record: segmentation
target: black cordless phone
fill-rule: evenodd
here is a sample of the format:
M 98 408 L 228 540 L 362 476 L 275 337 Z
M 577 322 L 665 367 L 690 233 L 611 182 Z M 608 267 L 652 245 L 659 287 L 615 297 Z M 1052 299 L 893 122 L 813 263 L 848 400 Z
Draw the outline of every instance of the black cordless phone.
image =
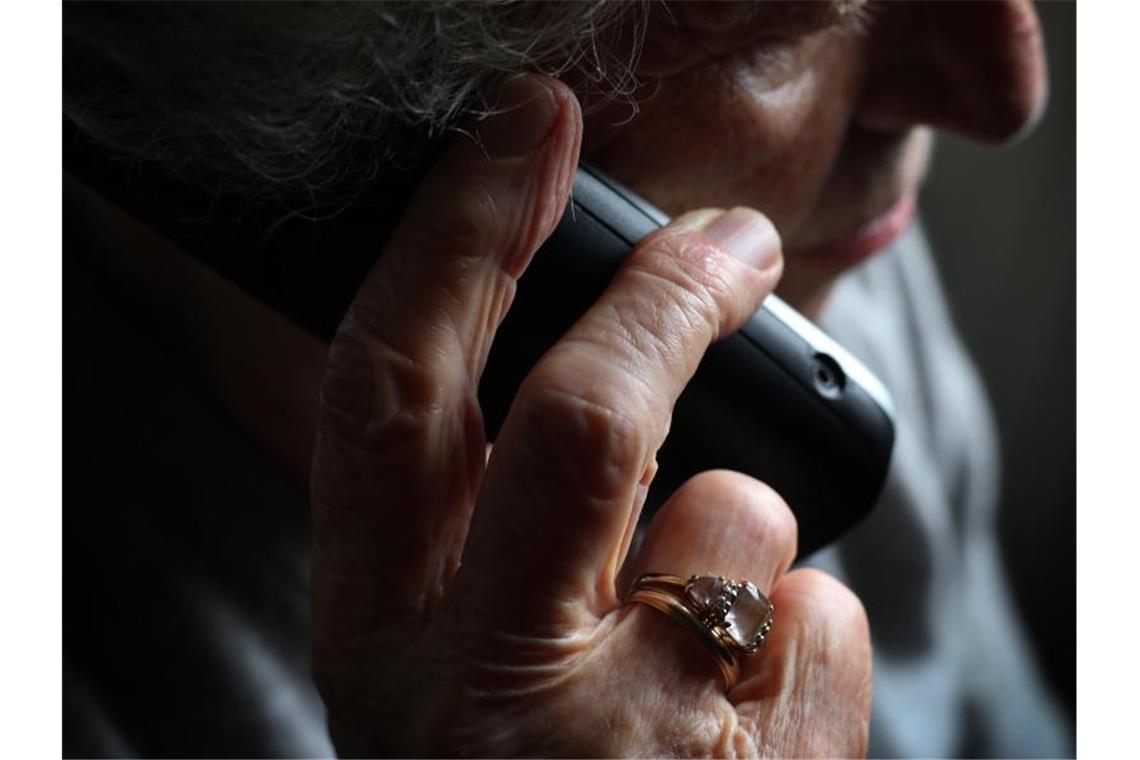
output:
M 763 480 L 783 496 L 798 518 L 800 556 L 834 541 L 872 509 L 884 481 L 894 439 L 891 403 L 881 383 L 857 360 L 777 297 L 771 295 L 741 330 L 712 346 L 675 408 L 670 435 L 658 457 L 660 467 L 646 504 L 649 512 L 688 477 L 713 467 L 737 470 Z M 401 203 L 362 201 L 347 210 L 317 218 L 225 209 L 209 196 L 114 161 L 75 133 L 64 145 L 65 168 L 99 192 L 297 324 L 329 340 L 399 216 Z M 601 173 L 583 165 L 577 172 L 571 205 L 518 284 L 516 299 L 493 345 L 479 392 L 489 439 L 496 436 L 520 382 L 532 366 L 597 299 L 629 250 L 646 234 L 668 222 L 666 215 Z
M 876 377 L 860 362 L 777 296 L 771 296 L 738 332 L 711 346 L 676 406 L 668 439 L 659 454 L 659 470 L 650 492 L 649 510 L 689 477 L 707 469 L 725 468 L 747 473 L 769 484 L 788 502 L 798 519 L 800 557 L 835 540 L 872 509 L 885 478 L 895 437 L 890 396 Z M 636 241 L 670 221 L 665 215 L 627 189 L 585 165 L 577 171 L 571 202 L 555 231 L 539 251 L 519 283 L 516 298 L 493 345 L 479 392 L 489 434 L 495 435 L 522 380 L 534 363 L 596 300 Z

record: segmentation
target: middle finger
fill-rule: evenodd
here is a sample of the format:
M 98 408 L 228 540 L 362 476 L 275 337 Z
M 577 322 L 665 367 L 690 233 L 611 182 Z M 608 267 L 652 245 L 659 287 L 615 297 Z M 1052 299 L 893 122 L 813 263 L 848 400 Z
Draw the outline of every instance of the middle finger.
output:
M 749 209 L 705 211 L 685 215 L 635 248 L 601 299 L 537 365 L 520 389 L 496 443 L 472 524 L 462 568 L 482 608 L 542 621 L 552 609 L 581 604 L 599 618 L 616 605 L 614 581 L 625 537 L 633 519 L 638 487 L 649 479 L 654 456 L 664 439 L 673 406 L 711 341 L 738 329 L 775 285 L 782 267 L 778 235 L 767 218 Z

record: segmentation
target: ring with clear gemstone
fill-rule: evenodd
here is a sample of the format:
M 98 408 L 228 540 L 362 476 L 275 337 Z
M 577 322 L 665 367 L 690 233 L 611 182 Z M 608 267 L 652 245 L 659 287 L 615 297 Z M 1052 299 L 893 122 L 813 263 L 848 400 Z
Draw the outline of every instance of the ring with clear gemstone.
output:
M 761 647 L 773 624 L 773 606 L 766 596 L 751 582 L 710 575 L 695 575 L 688 578 L 660 573 L 650 573 L 639 576 L 625 601 L 644 604 L 660 611 L 687 625 L 699 635 L 715 656 L 723 674 L 726 690 L 731 689 L 740 677 L 739 656 L 753 654 Z

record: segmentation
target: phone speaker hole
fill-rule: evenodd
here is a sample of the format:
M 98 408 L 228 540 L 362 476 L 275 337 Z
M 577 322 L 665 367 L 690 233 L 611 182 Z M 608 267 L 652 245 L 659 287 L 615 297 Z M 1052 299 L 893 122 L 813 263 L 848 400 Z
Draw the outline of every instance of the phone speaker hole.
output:
M 830 355 L 818 353 L 813 356 L 811 370 L 812 379 L 817 390 L 820 394 L 828 398 L 837 398 L 843 391 L 846 380 L 845 374 L 840 366 Z

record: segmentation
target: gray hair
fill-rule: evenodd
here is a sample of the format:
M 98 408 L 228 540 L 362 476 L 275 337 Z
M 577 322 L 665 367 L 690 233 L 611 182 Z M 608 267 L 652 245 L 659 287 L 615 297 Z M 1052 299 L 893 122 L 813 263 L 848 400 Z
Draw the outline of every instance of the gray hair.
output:
M 587 109 L 619 97 L 633 108 L 634 72 L 648 13 L 646 3 L 590 2 L 525 3 L 511 0 L 477 3 L 436 0 L 427 2 L 357 3 L 64 3 L 64 113 L 103 146 L 161 167 L 164 172 L 217 192 L 260 198 L 302 197 L 332 203 L 395 166 L 410 164 L 431 140 L 489 109 L 489 96 L 505 76 L 525 70 L 572 77 Z

